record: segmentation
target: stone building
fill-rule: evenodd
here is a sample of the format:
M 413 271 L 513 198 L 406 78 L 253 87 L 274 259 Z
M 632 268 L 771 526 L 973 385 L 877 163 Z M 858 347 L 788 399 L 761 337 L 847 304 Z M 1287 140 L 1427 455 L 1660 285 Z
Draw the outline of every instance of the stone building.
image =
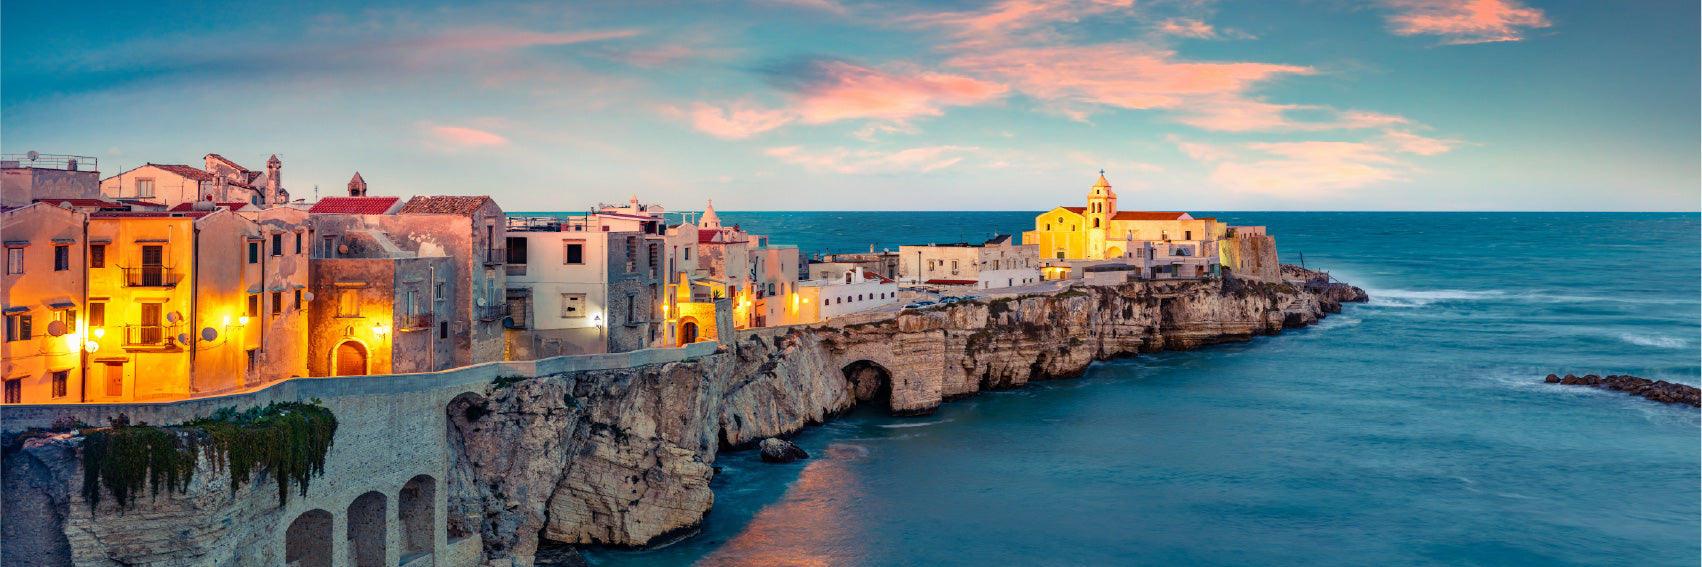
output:
M 31 153 L 25 154 L 6 154 L 0 157 L 0 207 L 11 208 L 27 206 L 39 200 L 88 199 L 100 199 L 98 160 L 94 157 Z
M 412 243 L 409 248 L 422 251 L 440 251 L 452 259 L 458 288 L 464 290 L 463 298 L 451 306 L 455 313 L 451 331 L 455 344 L 456 366 L 504 360 L 503 320 L 508 316 L 504 264 L 506 260 L 506 217 L 499 205 L 487 196 L 415 196 L 386 221 L 391 219 L 390 234 L 406 235 Z
M 1111 263 L 1130 266 L 1129 272 L 1139 279 L 1196 278 L 1216 275 L 1221 264 L 1219 244 L 1231 234 L 1228 226 L 1211 217 L 1196 218 L 1185 212 L 1122 211 L 1117 208 L 1118 197 L 1102 174 L 1090 190 L 1085 207 L 1058 207 L 1037 216 L 1035 230 L 1023 233 L 1023 243 L 1037 246 L 1047 278 L 1080 277 L 1085 266 Z
M 132 199 L 172 206 L 199 201 L 210 201 L 219 203 L 242 202 L 264 207 L 289 203 L 289 192 L 283 188 L 281 180 L 281 162 L 275 155 L 268 158 L 266 171 L 251 171 L 218 154 L 204 155 L 204 168 L 177 164 L 147 164 L 100 181 L 100 197 L 113 200 Z
M 85 229 L 87 214 L 44 203 L 36 204 L 0 212 L 0 231 L 4 236 L 4 278 L 0 290 L 0 301 L 5 317 L 5 334 L 0 353 L 3 360 L 4 404 L 72 403 L 85 401 L 83 360 L 85 327 L 82 316 L 88 302 L 86 271 L 88 265 Z
M 508 220 L 507 250 L 508 352 L 509 360 L 526 360 L 565 355 L 631 351 L 661 344 L 665 339 L 662 323 L 667 266 L 665 210 L 659 205 L 639 205 L 635 196 L 627 205 L 601 205 L 595 213 L 538 217 L 511 216 Z
M 998 235 L 981 244 L 958 243 L 901 246 L 898 256 L 901 274 L 913 283 L 922 284 L 971 287 L 975 289 L 987 289 L 1017 286 L 1035 283 L 1041 280 L 1038 246 L 1015 244 L 1010 235 Z

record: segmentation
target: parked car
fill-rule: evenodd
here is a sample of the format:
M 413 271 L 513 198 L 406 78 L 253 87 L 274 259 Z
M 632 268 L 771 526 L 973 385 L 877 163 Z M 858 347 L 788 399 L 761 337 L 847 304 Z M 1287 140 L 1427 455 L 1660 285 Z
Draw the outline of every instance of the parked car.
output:
M 961 298 L 953 296 L 945 296 L 940 299 L 939 303 L 944 304 L 954 303 L 962 300 Z
M 924 305 L 920 303 L 911 303 L 903 306 L 904 309 L 918 309 L 924 307 Z

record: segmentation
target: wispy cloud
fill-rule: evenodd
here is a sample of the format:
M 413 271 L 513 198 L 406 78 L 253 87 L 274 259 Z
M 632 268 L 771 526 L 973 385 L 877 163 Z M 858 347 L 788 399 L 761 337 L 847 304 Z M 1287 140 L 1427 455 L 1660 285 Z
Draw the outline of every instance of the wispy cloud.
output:
M 853 150 L 842 148 L 820 151 L 811 151 L 798 146 L 789 146 L 770 148 L 765 153 L 786 163 L 802 166 L 813 171 L 846 174 L 868 174 L 910 172 L 928 172 L 952 166 L 963 159 L 962 153 L 979 151 L 978 147 L 944 146 L 919 147 L 889 152 L 873 150 Z
M 838 2 L 833 0 L 765 0 L 769 3 L 789 5 L 812 9 L 819 10 L 839 15 L 845 15 L 850 12 L 845 6 Z
M 459 148 L 469 148 L 483 146 L 499 146 L 508 144 L 507 138 L 491 132 L 471 128 L 452 126 L 429 126 L 429 130 L 434 140 L 446 145 Z
M 971 11 L 926 13 L 908 17 L 906 21 L 921 25 L 945 28 L 954 37 L 968 46 L 1000 43 L 1015 34 L 1027 32 L 1059 23 L 1075 22 L 1084 17 L 1129 9 L 1133 4 L 1133 0 L 1004 0 L 992 4 L 984 9 Z
M 1217 33 L 1212 26 L 1200 20 L 1188 18 L 1171 18 L 1161 22 L 1155 27 L 1156 31 L 1162 34 L 1190 38 L 1204 39 L 1216 37 Z
M 810 59 L 775 67 L 767 71 L 771 80 L 787 93 L 788 104 L 780 108 L 766 108 L 746 100 L 715 105 L 701 102 L 693 103 L 690 114 L 694 127 L 703 132 L 729 139 L 746 138 L 790 123 L 821 124 L 857 119 L 884 121 L 884 125 L 860 130 L 860 138 L 872 137 L 875 132 L 916 132 L 911 120 L 942 115 L 945 107 L 977 104 L 1000 97 L 1007 90 L 1003 85 L 962 76 L 906 67 L 890 70 L 882 70 L 841 61 Z
M 1552 25 L 1542 11 L 1525 5 L 1517 0 L 1383 0 L 1394 12 L 1387 17 L 1392 32 L 1399 35 L 1440 35 L 1447 44 L 1466 44 L 1522 40 L 1527 29 L 1548 27 Z
M 767 109 L 749 101 L 738 101 L 727 104 L 724 108 L 702 103 L 692 103 L 690 111 L 682 111 L 673 107 L 665 107 L 665 113 L 688 116 L 693 126 L 700 131 L 725 139 L 744 139 L 779 127 L 796 120 L 796 115 L 788 110 Z
M 1401 181 L 1418 168 L 1404 159 L 1403 154 L 1429 156 L 1446 152 L 1463 142 L 1430 138 L 1399 130 L 1386 130 L 1383 135 L 1362 142 L 1322 141 L 1285 142 L 1256 142 L 1232 145 L 1191 142 L 1172 135 L 1168 138 L 1180 151 L 1201 163 L 1214 166 L 1208 177 L 1215 184 L 1239 192 L 1262 194 L 1300 200 L 1314 200 L 1338 197 L 1348 192 L 1381 183 Z

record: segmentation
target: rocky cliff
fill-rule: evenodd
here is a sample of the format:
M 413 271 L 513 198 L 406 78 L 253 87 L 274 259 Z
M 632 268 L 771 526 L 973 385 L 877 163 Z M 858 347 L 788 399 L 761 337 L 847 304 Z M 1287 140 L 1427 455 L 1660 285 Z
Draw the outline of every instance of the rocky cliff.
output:
M 1345 301 L 1364 300 L 1364 292 L 1285 267 L 1308 284 L 1300 286 L 1228 279 L 1131 283 L 1115 287 L 1079 286 L 1046 295 L 1000 296 L 852 323 L 742 330 L 715 353 L 677 362 L 496 380 L 455 397 L 442 409 L 451 459 L 444 483 L 449 541 L 481 542 L 487 565 L 530 565 L 542 539 L 578 545 L 652 547 L 692 535 L 715 499 L 709 487 L 717 451 L 792 434 L 862 403 L 878 403 L 903 416 L 930 413 L 946 401 L 1041 380 L 1078 376 L 1095 360 L 1236 341 L 1314 323 Z M 9 443 L 5 457 L 5 565 L 216 564 L 280 564 L 266 533 L 289 519 L 268 501 L 274 489 L 261 480 L 232 492 L 227 473 L 202 464 L 187 491 L 145 499 L 128 510 L 89 506 L 80 496 L 79 439 L 63 435 Z M 375 435 L 383 420 L 364 425 L 352 414 L 337 437 Z M 14 554 L 21 546 L 41 553 Z
M 1076 287 L 1060 293 L 968 302 L 918 311 L 909 309 L 890 319 L 859 324 L 760 329 L 740 333 L 732 347 L 698 360 L 624 370 L 581 373 L 526 380 L 483 397 L 468 396 L 450 411 L 458 455 L 450 507 L 480 518 L 487 552 L 499 564 L 529 564 L 540 537 L 564 543 L 647 548 L 691 535 L 714 501 L 708 485 L 718 449 L 750 446 L 766 438 L 790 435 L 862 403 L 885 403 L 897 415 L 932 413 L 943 402 L 990 390 L 1021 387 L 1030 381 L 1079 376 L 1093 361 L 1169 349 L 1192 349 L 1316 323 L 1328 313 L 1339 312 L 1342 299 L 1364 301 L 1364 292 L 1348 286 L 1314 289 L 1278 284 L 1212 280 L 1133 283 L 1115 287 Z

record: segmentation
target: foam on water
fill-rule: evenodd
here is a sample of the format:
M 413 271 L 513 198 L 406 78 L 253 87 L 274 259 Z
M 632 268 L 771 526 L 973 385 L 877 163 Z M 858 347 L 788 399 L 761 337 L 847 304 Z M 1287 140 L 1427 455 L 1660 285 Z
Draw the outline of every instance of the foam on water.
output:
M 1619 339 L 1628 343 L 1643 346 L 1673 349 L 1683 349 L 1689 345 L 1688 341 L 1674 337 L 1654 334 L 1642 334 L 1622 333 L 1618 335 Z

